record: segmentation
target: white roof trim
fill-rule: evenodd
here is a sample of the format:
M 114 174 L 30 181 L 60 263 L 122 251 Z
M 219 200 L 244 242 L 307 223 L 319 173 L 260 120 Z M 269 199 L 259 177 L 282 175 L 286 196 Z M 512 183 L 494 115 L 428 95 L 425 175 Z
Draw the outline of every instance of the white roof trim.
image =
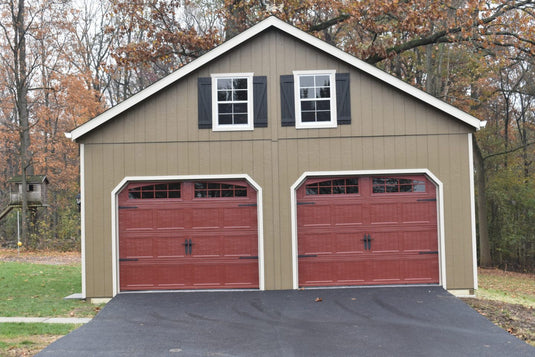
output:
M 245 31 L 218 46 L 207 53 L 134 95 L 75 129 L 71 133 L 66 133 L 73 141 L 144 100 L 206 64 L 244 42 L 271 27 L 276 28 L 327 53 L 328 53 L 366 73 L 420 100 L 448 114 L 477 129 L 483 127 L 480 120 L 461 110 L 428 94 L 377 68 L 307 33 L 272 16 L 262 21 Z

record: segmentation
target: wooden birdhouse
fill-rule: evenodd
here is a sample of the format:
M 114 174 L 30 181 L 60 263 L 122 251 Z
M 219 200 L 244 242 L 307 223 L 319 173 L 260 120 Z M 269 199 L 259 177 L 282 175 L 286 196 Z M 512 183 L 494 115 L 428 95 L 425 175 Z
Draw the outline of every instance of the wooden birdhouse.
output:
M 26 188 L 24 188 L 26 192 L 28 204 L 29 207 L 39 207 L 47 205 L 47 186 L 49 182 L 45 175 L 32 175 L 26 177 Z M 22 206 L 22 192 L 23 194 L 22 176 L 16 176 L 7 181 L 11 184 L 10 195 L 10 206 Z

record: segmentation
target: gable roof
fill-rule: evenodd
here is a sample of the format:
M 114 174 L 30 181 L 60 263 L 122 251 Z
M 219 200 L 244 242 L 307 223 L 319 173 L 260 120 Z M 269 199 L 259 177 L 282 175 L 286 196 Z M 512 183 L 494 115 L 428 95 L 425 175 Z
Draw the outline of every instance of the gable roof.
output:
M 38 184 L 42 183 L 49 184 L 49 182 L 46 175 L 27 175 L 26 178 L 26 182 L 29 184 Z M 12 183 L 22 183 L 22 175 L 11 177 L 7 182 Z
M 441 111 L 454 117 L 477 130 L 485 126 L 486 122 L 482 121 L 463 111 L 375 67 L 297 28 L 282 21 L 275 17 L 271 16 L 238 35 L 221 44 L 205 54 L 141 91 L 66 134 L 66 136 L 74 141 L 84 135 L 156 93 L 179 80 L 185 76 L 262 32 L 273 27 L 291 36 L 333 56 L 389 85 L 394 87 L 417 99 L 430 105 Z

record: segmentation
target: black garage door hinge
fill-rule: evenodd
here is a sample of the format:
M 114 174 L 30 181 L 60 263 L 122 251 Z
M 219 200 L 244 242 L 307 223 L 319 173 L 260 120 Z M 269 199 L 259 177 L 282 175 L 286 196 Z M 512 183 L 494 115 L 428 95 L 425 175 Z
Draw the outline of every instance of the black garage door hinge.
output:
M 316 204 L 316 202 L 298 202 L 297 205 L 311 205 Z
M 418 253 L 422 255 L 427 254 L 438 254 L 438 251 L 421 251 Z
M 117 208 L 122 209 L 136 209 L 139 207 L 135 206 L 120 206 Z
M 435 202 L 436 200 L 436 198 L 430 198 L 426 199 L 417 199 L 417 202 Z
M 120 258 L 119 260 L 120 262 L 129 261 L 138 261 L 138 259 L 136 258 Z
M 258 256 L 240 256 L 239 259 L 258 259 Z
M 238 207 L 255 207 L 258 205 L 255 203 L 252 203 L 248 204 L 239 204 Z
M 317 257 L 317 255 L 315 254 L 302 254 L 297 256 L 299 257 L 297 258 L 306 258 L 313 257 Z

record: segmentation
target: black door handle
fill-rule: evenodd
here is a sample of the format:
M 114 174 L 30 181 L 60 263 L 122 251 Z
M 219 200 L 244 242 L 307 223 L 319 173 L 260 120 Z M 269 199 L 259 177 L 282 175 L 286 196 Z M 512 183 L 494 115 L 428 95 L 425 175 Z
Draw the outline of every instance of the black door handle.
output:
M 185 248 L 185 255 L 188 255 L 188 248 L 189 246 L 188 241 L 186 238 L 183 244 L 182 244 Z
M 184 243 L 182 244 L 185 248 L 185 255 L 191 255 L 192 253 L 192 248 L 193 244 L 191 239 L 185 239 Z
M 374 239 L 372 239 L 370 234 L 365 234 L 363 239 L 362 240 L 364 243 L 364 250 L 371 250 L 371 241 Z

